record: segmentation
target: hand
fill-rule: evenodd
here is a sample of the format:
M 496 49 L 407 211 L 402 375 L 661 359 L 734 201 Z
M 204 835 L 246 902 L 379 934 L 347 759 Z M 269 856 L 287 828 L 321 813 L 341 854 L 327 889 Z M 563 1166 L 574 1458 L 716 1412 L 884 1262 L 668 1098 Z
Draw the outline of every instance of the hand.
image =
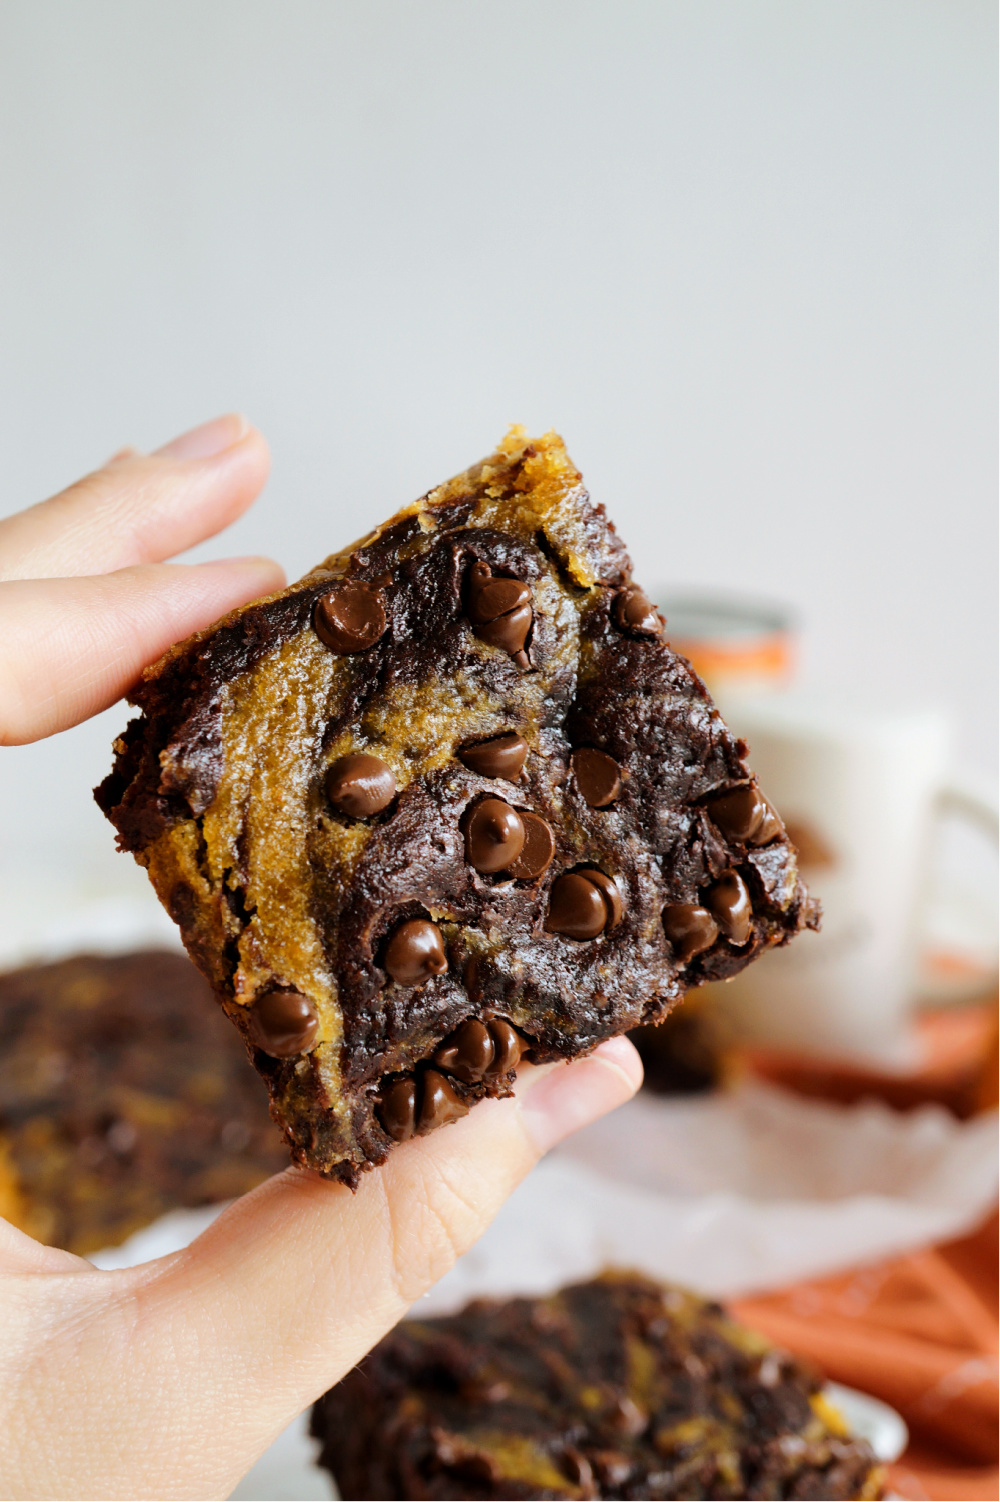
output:
M 517 1183 L 555 1142 L 629 1098 L 641 1081 L 641 1065 L 628 1040 L 616 1038 L 576 1064 L 522 1068 L 513 1100 L 483 1102 L 456 1125 L 397 1147 L 385 1167 L 364 1176 L 357 1194 L 293 1167 L 237 1202 L 186 1250 L 128 1271 L 100 1272 L 73 1255 L 40 1245 L 0 1220 L 0 1494 L 20 1498 L 223 1498 L 284 1427 L 367 1351 L 481 1234 Z M 0 739 L 15 745 L 53 734 L 111 705 L 167 646 L 284 581 L 277 564 L 258 558 L 179 567 L 160 561 L 220 531 L 249 507 L 267 477 L 265 440 L 239 417 L 226 417 L 195 430 L 149 456 L 126 451 L 64 493 L 0 523 Z

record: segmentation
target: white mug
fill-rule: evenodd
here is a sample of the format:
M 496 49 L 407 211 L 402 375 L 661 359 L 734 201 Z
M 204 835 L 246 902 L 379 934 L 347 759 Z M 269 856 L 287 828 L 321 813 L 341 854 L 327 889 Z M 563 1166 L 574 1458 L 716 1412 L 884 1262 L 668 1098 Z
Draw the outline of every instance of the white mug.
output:
M 922 903 L 928 888 L 934 822 L 944 808 L 996 830 L 996 812 L 971 794 L 952 788 L 946 778 L 950 737 L 946 720 L 935 712 L 873 712 L 782 696 L 725 703 L 721 707 L 732 729 L 750 742 L 749 760 L 767 797 L 780 813 L 799 852 L 802 876 L 825 910 L 821 932 L 801 934 L 785 949 L 768 952 L 718 991 L 728 1019 L 741 1039 L 828 1056 L 854 1057 L 890 1067 L 906 1067 L 913 1049 L 907 1022 L 914 996 Z

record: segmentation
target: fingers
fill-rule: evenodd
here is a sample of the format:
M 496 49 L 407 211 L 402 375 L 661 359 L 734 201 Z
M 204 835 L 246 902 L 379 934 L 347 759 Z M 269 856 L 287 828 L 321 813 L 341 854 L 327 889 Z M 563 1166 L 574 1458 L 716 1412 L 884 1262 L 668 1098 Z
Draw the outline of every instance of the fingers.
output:
M 164 560 L 215 534 L 239 517 L 259 494 L 267 477 L 270 462 L 266 441 L 242 416 L 235 414 L 214 420 L 182 436 L 150 456 L 124 449 L 101 468 L 54 497 L 0 522 L 0 579 L 48 578 L 96 574 Z
M 79 1277 L 57 1280 L 66 1313 L 49 1308 L 46 1329 L 66 1329 L 56 1375 L 21 1385 L 28 1416 L 14 1431 L 17 1451 L 30 1455 L 32 1484 L 49 1488 L 23 1495 L 134 1497 L 225 1496 L 264 1449 L 300 1411 L 353 1366 L 482 1233 L 513 1188 L 553 1142 L 625 1101 L 641 1082 L 641 1065 L 629 1042 L 618 1038 L 577 1063 L 524 1069 L 515 1100 L 483 1102 L 458 1124 L 397 1148 L 383 1169 L 364 1176 L 357 1194 L 296 1169 L 279 1176 L 235 1204 L 185 1252 L 131 1272 L 87 1277 L 91 1311 L 81 1308 Z M 39 1447 L 36 1384 L 50 1405 L 57 1381 L 65 1380 L 74 1430 L 56 1447 Z M 114 1446 L 125 1458 L 110 1474 L 106 1457 Z M 103 1371 L 96 1393 L 88 1387 L 87 1373 Z
M 87 578 L 16 580 L 0 583 L 0 744 L 22 744 L 69 727 L 114 703 L 171 644 L 211 624 L 237 605 L 281 587 L 284 575 L 277 564 L 265 559 L 238 559 L 193 566 L 141 565 Z

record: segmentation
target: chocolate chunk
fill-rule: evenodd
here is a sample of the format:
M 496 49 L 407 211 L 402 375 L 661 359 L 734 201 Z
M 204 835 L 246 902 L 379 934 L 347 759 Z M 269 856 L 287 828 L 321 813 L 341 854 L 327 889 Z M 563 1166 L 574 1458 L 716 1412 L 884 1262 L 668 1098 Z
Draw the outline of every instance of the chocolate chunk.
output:
M 459 1384 L 458 1392 L 462 1402 L 476 1405 L 495 1404 L 507 1401 L 511 1393 L 511 1386 L 509 1382 L 501 1380 L 494 1380 L 487 1377 L 475 1377 L 467 1379 Z
M 766 805 L 756 786 L 751 783 L 730 790 L 710 799 L 707 804 L 707 810 L 712 821 L 727 839 L 747 842 L 759 828 L 766 812 Z
M 421 986 L 434 976 L 447 970 L 447 962 L 441 930 L 427 919 L 412 919 L 401 923 L 392 934 L 385 951 L 384 967 L 392 979 L 402 986 Z
M 467 589 L 466 612 L 476 634 L 481 640 L 514 654 L 520 654 L 525 644 L 533 619 L 530 588 L 521 580 L 494 576 L 489 565 L 477 560 L 471 567 Z
M 736 872 L 731 871 L 712 884 L 704 894 L 704 902 L 725 936 L 735 945 L 742 945 L 748 940 L 751 930 L 752 907 L 746 885 Z
M 632 1474 L 635 1465 L 629 1456 L 620 1451 L 605 1449 L 590 1452 L 590 1460 L 600 1482 L 604 1487 L 615 1490 L 621 1488 Z
M 602 808 L 608 806 L 618 797 L 621 787 L 620 769 L 616 761 L 604 752 L 590 747 L 580 747 L 572 753 L 571 766 L 576 783 L 584 799 L 591 807 Z
M 552 861 L 555 851 L 555 841 L 552 829 L 542 818 L 532 812 L 522 811 L 520 815 L 524 830 L 524 843 L 519 856 L 507 869 L 507 874 L 519 880 L 530 879 L 542 874 Z
M 390 767 L 378 757 L 363 753 L 354 753 L 338 758 L 328 769 L 326 775 L 326 787 L 328 798 L 335 809 L 356 818 L 368 817 L 386 808 L 396 794 L 396 779 Z
M 526 655 L 522 651 L 532 623 L 533 615 L 531 604 L 522 604 L 513 611 L 492 621 L 476 627 L 476 635 L 487 644 L 493 645 L 519 657 L 525 657 L 521 666 L 529 665 Z
M 649 1421 L 648 1416 L 626 1392 L 616 1396 L 608 1416 L 610 1427 L 630 1438 L 635 1438 L 645 1430 Z
M 693 904 L 677 904 L 665 907 L 662 915 L 665 934 L 671 945 L 676 959 L 682 964 L 712 946 L 718 936 L 719 927 L 712 915 L 705 907 Z
M 314 1042 L 318 1029 L 318 1018 L 311 1001 L 296 990 L 270 989 L 256 998 L 250 1012 L 253 1040 L 265 1053 L 278 1058 L 290 1058 L 308 1050 Z
M 754 782 L 725 792 L 710 799 L 706 806 L 710 817 L 724 837 L 757 846 L 765 845 L 785 831 L 782 822 Z
M 314 624 L 317 634 L 324 643 L 338 653 L 355 653 L 367 650 L 379 640 L 386 630 L 387 620 L 384 601 L 380 591 L 358 582 L 342 583 L 318 600 L 314 615 Z
M 421 1101 L 417 1126 L 418 1134 L 423 1135 L 438 1127 L 458 1119 L 468 1113 L 469 1107 L 456 1093 L 443 1074 L 433 1069 L 427 1069 L 422 1076 Z
M 521 1057 L 527 1046 L 514 1027 L 504 1019 L 494 1018 L 488 1022 L 487 1027 L 494 1049 L 494 1057 L 486 1076 L 489 1079 L 495 1079 L 516 1069 Z
M 519 779 L 529 747 L 527 741 L 517 732 L 508 732 L 483 741 L 466 744 L 458 749 L 457 756 L 466 767 L 484 777 L 499 778 L 515 782 Z
M 433 1056 L 434 1062 L 442 1070 L 469 1084 L 477 1083 L 487 1072 L 493 1062 L 495 1050 L 493 1042 L 485 1024 L 475 1019 L 469 1019 L 451 1034 L 437 1050 Z
M 782 820 L 766 799 L 762 799 L 764 806 L 764 812 L 760 823 L 751 837 L 750 842 L 753 846 L 764 846 L 785 832 Z
M 659 637 L 664 626 L 659 612 L 639 586 L 632 584 L 622 589 L 615 597 L 612 607 L 612 618 L 617 628 L 638 636 Z
M 592 1468 L 586 1456 L 582 1452 L 571 1446 L 566 1446 L 563 1452 L 562 1460 L 565 1473 L 574 1484 L 581 1488 L 581 1496 L 594 1495 L 593 1490 L 594 1477 Z
M 609 916 L 609 906 L 603 891 L 586 873 L 573 871 L 559 876 L 552 887 L 549 911 L 545 925 L 545 930 L 578 940 L 586 940 L 596 937 L 606 928 Z
M 474 625 L 489 623 L 532 600 L 530 590 L 521 580 L 503 577 L 494 577 L 490 566 L 478 560 L 470 568 L 467 599 L 467 615 Z
M 488 797 L 474 804 L 465 822 L 466 857 L 476 870 L 482 873 L 494 873 L 505 869 L 517 860 L 525 843 L 525 826 L 519 813 L 503 800 Z
M 604 898 L 607 910 L 606 930 L 612 930 L 622 920 L 623 906 L 620 890 L 616 881 L 597 868 L 587 868 L 583 873 L 587 879 L 597 886 Z
M 397 1142 L 406 1141 L 414 1135 L 416 1127 L 416 1084 L 412 1078 L 395 1080 L 383 1088 L 378 1099 L 377 1110 L 378 1117 L 386 1133 Z

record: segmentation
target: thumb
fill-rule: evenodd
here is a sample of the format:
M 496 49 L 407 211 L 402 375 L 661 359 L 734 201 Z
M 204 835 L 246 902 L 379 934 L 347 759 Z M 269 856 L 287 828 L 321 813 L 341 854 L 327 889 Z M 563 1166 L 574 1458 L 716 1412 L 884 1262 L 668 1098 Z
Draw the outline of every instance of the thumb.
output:
M 523 1066 L 513 1099 L 481 1102 L 463 1121 L 395 1148 L 384 1168 L 366 1175 L 356 1193 L 293 1168 L 237 1202 L 184 1252 L 115 1277 L 115 1301 L 129 1312 L 128 1374 L 119 1397 L 142 1440 L 129 1475 L 73 1474 L 78 1496 L 225 1496 L 269 1444 L 298 1413 L 349 1370 L 482 1233 L 516 1185 L 555 1142 L 627 1100 L 641 1083 L 641 1064 L 629 1041 L 617 1037 L 572 1065 Z

